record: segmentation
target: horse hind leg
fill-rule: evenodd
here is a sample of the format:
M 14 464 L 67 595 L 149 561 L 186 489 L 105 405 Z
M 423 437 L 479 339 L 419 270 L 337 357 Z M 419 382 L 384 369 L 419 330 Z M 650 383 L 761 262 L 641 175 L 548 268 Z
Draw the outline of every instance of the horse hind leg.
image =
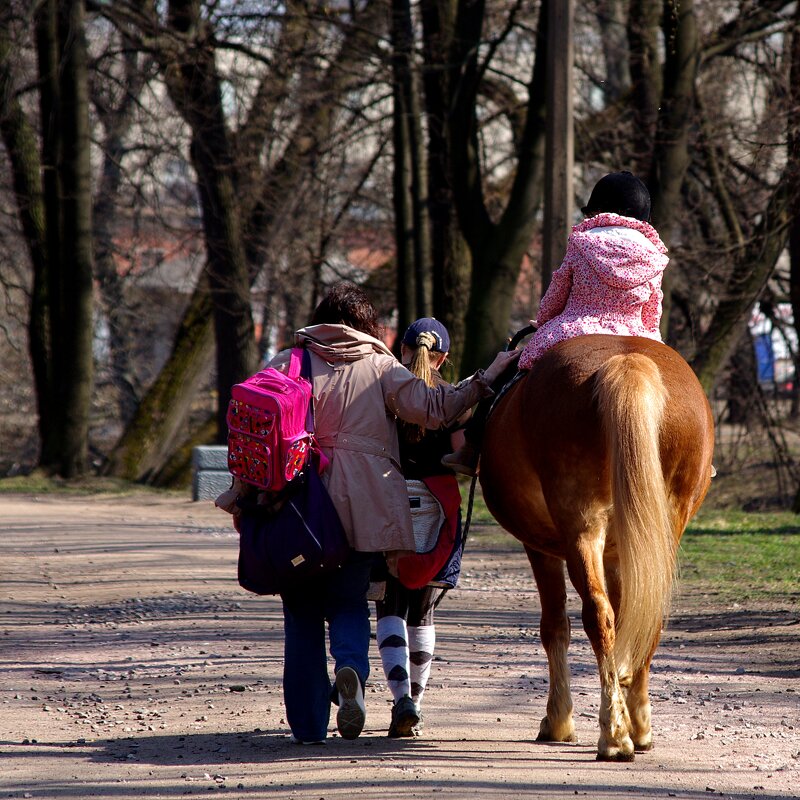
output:
M 570 685 L 570 677 L 567 655 L 570 639 L 570 625 L 566 610 L 566 585 L 562 560 L 526 549 L 536 582 L 541 604 L 540 636 L 548 659 L 549 681 L 549 690 L 545 716 L 541 721 L 537 741 L 544 742 L 572 742 L 576 741 Z
M 605 576 L 603 566 L 604 535 L 578 536 L 576 547 L 568 556 L 567 563 L 571 580 L 582 599 L 582 621 L 596 657 L 599 672 L 601 692 L 599 717 L 600 731 L 597 754 L 597 761 L 632 761 L 634 757 L 634 744 L 630 735 L 631 723 L 625 696 L 619 680 L 614 652 L 615 638 L 615 613 L 605 589 Z
M 633 675 L 626 693 L 626 702 L 631 724 L 631 736 L 636 752 L 646 752 L 652 749 L 653 745 L 651 722 L 651 705 L 649 697 L 649 659 L 647 664 Z
M 618 680 L 624 693 L 630 721 L 630 735 L 634 745 L 635 752 L 646 752 L 652 749 L 653 743 L 651 720 L 651 705 L 649 695 L 649 674 L 652 652 L 641 669 L 632 672 L 626 663 L 617 663 Z M 619 574 L 616 563 L 605 563 L 605 573 L 609 598 L 616 615 L 618 611 L 620 593 Z

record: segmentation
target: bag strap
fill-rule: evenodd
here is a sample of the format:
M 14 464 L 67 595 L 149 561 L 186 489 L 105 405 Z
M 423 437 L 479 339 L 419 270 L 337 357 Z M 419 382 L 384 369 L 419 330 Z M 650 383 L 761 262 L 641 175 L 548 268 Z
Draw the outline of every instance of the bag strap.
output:
M 302 377 L 312 385 L 312 391 L 309 398 L 309 403 L 306 424 L 306 429 L 313 435 L 315 432 L 314 415 L 314 400 L 310 353 L 306 348 L 294 348 L 292 352 L 293 359 L 295 351 L 300 351 L 297 360 L 298 374 L 293 377 Z
M 302 374 L 302 366 L 304 359 L 304 355 L 308 352 L 299 347 L 294 347 L 291 351 L 289 364 L 288 375 L 289 378 L 296 379 Z M 310 367 L 308 375 L 302 376 L 310 379 Z
M 311 449 L 317 455 L 318 461 L 318 472 L 321 474 L 327 467 L 330 461 L 321 449 L 317 441 L 315 434 L 314 401 L 310 351 L 306 348 L 293 348 L 292 353 L 292 359 L 296 359 L 297 364 L 299 377 L 306 379 L 312 387 L 312 391 L 310 395 L 306 423 L 306 429 L 311 435 Z

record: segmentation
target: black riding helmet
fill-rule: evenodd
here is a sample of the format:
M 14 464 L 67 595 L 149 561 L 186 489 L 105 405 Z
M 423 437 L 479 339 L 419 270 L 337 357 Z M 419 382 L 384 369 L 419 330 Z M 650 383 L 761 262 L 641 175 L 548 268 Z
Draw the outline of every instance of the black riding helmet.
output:
M 650 222 L 651 206 L 651 201 L 648 189 L 641 180 L 628 171 L 621 171 L 606 175 L 597 182 L 592 191 L 588 203 L 581 210 L 585 216 L 593 216 L 600 213 L 614 213 L 647 222 Z

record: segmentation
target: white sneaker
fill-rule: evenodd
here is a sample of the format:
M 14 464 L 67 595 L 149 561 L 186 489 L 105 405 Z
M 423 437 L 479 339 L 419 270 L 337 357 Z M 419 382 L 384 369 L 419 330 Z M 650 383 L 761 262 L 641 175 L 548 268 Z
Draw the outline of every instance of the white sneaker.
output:
M 362 687 L 358 675 L 352 667 L 343 667 L 336 673 L 335 684 L 339 697 L 339 706 L 337 714 L 337 727 L 341 736 L 346 739 L 356 739 L 362 731 L 365 723 L 366 714 Z
M 290 740 L 293 744 L 308 745 L 323 745 L 327 742 L 325 739 L 317 740 L 302 740 L 298 738 L 293 734 L 290 735 Z

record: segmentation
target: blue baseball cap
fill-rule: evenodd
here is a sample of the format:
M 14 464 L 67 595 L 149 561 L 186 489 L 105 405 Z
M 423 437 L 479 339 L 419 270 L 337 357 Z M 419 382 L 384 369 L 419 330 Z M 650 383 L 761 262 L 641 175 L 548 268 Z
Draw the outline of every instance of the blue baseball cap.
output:
M 434 318 L 425 317 L 418 319 L 407 328 L 402 340 L 402 344 L 412 347 L 417 347 L 417 337 L 423 333 L 431 333 L 437 342 L 430 350 L 440 352 L 449 352 L 450 346 L 450 338 L 446 327 L 439 321 Z

